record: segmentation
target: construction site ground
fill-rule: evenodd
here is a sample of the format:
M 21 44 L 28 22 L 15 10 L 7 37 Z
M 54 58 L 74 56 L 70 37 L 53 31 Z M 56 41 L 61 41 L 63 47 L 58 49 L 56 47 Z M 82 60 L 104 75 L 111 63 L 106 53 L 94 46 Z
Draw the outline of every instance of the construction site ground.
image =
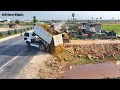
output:
M 55 58 L 57 57 L 55 57 L 50 54 L 42 52 L 39 53 L 35 56 L 34 57 L 31 61 L 20 74 L 17 79 L 62 79 L 60 78 L 64 79 L 65 70 L 70 67 L 69 61 L 67 62 L 63 62 L 65 61 L 60 62 Z M 68 44 L 91 44 L 95 43 L 97 44 L 101 44 L 106 43 L 104 44 L 113 43 L 120 43 L 120 40 L 71 40 L 70 43 L 65 43 Z
M 70 43 L 65 43 L 68 44 L 95 44 L 93 43 L 97 44 L 101 44 L 112 43 L 120 43 L 120 40 L 112 40 L 114 39 L 102 40 L 97 39 L 95 40 L 70 40 Z
M 21 72 L 17 78 L 18 79 L 55 79 L 59 78 L 57 79 L 63 78 L 64 70 L 61 69 L 65 66 L 65 63 L 62 63 L 62 64 L 57 61 L 56 58 L 49 54 L 44 52 L 41 52 L 39 53 L 35 56 L 34 57 L 26 67 Z

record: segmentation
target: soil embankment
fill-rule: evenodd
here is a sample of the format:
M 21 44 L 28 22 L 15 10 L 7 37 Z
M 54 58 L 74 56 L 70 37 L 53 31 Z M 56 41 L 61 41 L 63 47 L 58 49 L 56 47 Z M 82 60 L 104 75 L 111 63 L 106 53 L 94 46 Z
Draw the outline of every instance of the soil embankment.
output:
M 64 46 L 60 46 L 56 48 L 55 47 L 55 51 L 51 56 L 50 54 L 46 54 L 36 55 L 31 61 L 28 65 L 23 71 L 18 78 L 25 79 L 27 78 L 28 79 L 34 78 L 35 80 L 36 78 L 43 79 L 58 79 L 65 78 L 64 76 L 66 69 L 67 69 L 72 65 L 90 64 L 91 63 L 99 63 L 109 61 L 116 61 L 120 60 L 120 40 L 106 40 L 95 41 L 97 42 L 91 40 L 85 41 L 76 40 L 76 41 L 73 42 L 73 40 L 69 45 L 68 43 L 63 45 Z

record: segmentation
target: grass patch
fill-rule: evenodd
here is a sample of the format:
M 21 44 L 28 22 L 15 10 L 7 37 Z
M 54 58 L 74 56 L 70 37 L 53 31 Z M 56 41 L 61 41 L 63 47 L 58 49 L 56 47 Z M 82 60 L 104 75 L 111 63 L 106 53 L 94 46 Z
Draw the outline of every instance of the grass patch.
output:
M 116 25 L 112 24 L 105 24 L 107 25 L 103 25 L 101 29 L 104 30 L 110 31 L 114 30 L 116 33 L 120 35 L 120 25 L 114 24 Z

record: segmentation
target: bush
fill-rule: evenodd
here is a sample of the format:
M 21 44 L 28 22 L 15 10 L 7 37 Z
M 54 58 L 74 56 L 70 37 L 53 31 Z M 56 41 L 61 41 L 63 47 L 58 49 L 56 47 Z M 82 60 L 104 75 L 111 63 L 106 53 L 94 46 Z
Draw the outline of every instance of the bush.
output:
M 97 34 L 96 36 L 98 37 L 107 36 L 104 32 L 103 34 Z
M 18 24 L 21 22 L 18 20 L 16 20 L 15 23 Z
M 26 31 L 25 27 L 24 29 L 24 33 Z
M 11 35 L 11 33 L 9 29 L 8 31 L 8 35 Z
M 27 30 L 29 30 L 29 27 L 27 27 Z
M 15 33 L 16 35 L 17 31 L 15 28 Z
M 22 29 L 20 29 L 20 33 L 22 33 Z
M 3 37 L 3 35 L 1 31 L 0 33 L 0 37 Z

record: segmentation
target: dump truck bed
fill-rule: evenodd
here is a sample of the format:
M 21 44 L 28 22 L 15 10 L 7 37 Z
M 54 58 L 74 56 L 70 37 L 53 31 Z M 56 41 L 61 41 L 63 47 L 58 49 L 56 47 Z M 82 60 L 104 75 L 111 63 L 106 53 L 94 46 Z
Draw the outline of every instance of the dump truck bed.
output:
M 51 43 L 53 37 L 54 43 L 54 45 L 57 46 L 63 43 L 63 41 L 62 34 L 54 35 L 54 36 L 45 30 L 41 27 L 37 25 L 34 27 L 34 33 L 37 35 L 49 44 Z
M 41 27 L 37 25 L 34 27 L 34 33 L 44 40 L 48 43 L 50 44 L 52 39 L 52 35 Z

